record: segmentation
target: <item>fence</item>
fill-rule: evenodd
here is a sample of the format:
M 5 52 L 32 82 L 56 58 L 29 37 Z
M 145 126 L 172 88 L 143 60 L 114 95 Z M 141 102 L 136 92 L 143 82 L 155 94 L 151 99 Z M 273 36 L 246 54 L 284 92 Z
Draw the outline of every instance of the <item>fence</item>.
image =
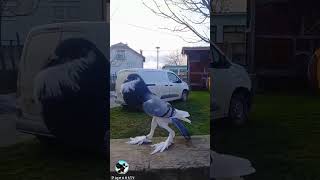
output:
M 116 74 L 111 74 L 110 77 L 110 91 L 115 91 L 115 85 L 117 77 Z
M 23 47 L 20 43 L 19 40 L 3 40 L 1 41 L 0 52 L 0 83 L 1 81 L 0 92 L 1 94 L 14 92 L 16 91 L 17 71 L 20 58 Z

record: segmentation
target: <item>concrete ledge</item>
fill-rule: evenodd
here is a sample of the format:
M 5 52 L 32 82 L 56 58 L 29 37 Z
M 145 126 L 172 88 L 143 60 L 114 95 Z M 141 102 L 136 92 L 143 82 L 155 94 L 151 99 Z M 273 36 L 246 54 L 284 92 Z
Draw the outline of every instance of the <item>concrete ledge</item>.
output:
M 175 137 L 175 144 L 170 147 L 167 151 L 150 155 L 153 149 L 148 144 L 139 146 L 137 145 L 130 145 L 126 143 L 129 139 L 112 139 L 110 142 L 110 170 L 112 175 L 117 175 L 115 171 L 114 167 L 118 160 L 126 160 L 130 165 L 129 172 L 125 175 L 131 176 L 135 176 L 136 179 L 147 179 L 158 180 L 167 179 L 174 180 L 209 179 L 210 155 L 210 136 L 193 136 L 191 141 L 187 142 L 183 137 Z M 160 142 L 165 140 L 165 137 L 160 137 L 158 138 L 154 138 L 152 144 Z

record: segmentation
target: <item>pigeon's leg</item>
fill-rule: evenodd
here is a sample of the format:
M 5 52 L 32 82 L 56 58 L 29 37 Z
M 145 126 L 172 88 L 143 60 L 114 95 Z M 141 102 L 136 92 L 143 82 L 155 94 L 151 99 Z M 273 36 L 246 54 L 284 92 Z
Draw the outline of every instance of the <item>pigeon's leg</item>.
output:
M 126 142 L 129 144 L 136 144 L 140 145 L 144 143 L 149 143 L 153 142 L 151 140 L 153 136 L 155 130 L 158 124 L 157 123 L 156 117 L 153 117 L 151 124 L 151 126 L 150 133 L 148 135 L 144 136 L 138 136 L 134 138 L 130 138 L 130 141 Z
M 169 132 L 169 135 L 167 139 L 165 140 L 167 141 L 161 142 L 157 144 L 152 145 L 153 148 L 154 146 L 154 151 L 150 154 L 154 154 L 158 152 L 162 152 L 166 149 L 171 145 L 173 144 L 173 139 L 175 136 L 175 132 L 170 128 L 168 124 L 169 124 L 169 119 L 165 118 L 165 120 L 163 117 L 162 119 L 158 119 L 158 122 L 159 126 L 163 128 Z
M 153 117 L 151 124 L 151 126 L 149 134 L 146 136 L 148 140 L 149 139 L 151 141 L 153 137 L 154 133 L 155 130 L 158 124 L 157 119 L 156 121 L 156 117 Z

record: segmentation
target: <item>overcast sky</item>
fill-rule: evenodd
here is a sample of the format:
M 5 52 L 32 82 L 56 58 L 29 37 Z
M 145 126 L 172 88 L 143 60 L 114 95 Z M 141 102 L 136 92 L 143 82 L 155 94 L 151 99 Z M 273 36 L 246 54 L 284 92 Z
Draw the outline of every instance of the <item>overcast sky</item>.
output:
M 144 65 L 145 68 L 156 68 L 156 46 L 160 46 L 159 61 L 160 66 L 165 65 L 165 58 L 170 52 L 177 51 L 181 52 L 181 48 L 184 46 L 188 46 L 207 45 L 203 43 L 191 44 L 184 41 L 174 33 L 169 31 L 160 29 L 162 27 L 166 27 L 166 24 L 171 23 L 172 25 L 172 22 L 164 19 L 155 15 L 148 9 L 143 5 L 141 0 L 111 0 L 110 5 L 110 21 L 111 19 L 110 27 L 111 45 L 121 42 L 126 43 L 130 47 L 138 52 L 142 49 L 143 50 L 143 54 L 146 58 L 146 61 Z

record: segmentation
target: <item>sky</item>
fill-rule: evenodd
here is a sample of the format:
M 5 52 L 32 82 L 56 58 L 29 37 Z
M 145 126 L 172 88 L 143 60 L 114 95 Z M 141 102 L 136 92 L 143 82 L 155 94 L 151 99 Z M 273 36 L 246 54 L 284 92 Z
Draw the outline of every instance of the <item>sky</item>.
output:
M 171 53 L 178 50 L 180 53 L 183 46 L 204 46 L 207 44 L 203 43 L 191 44 L 186 42 L 176 35 L 177 34 L 167 30 L 161 29 L 170 23 L 171 24 L 174 22 L 161 18 L 154 14 L 146 7 L 142 4 L 142 0 L 111 0 L 110 5 L 110 36 L 111 45 L 121 42 L 123 43 L 127 43 L 129 47 L 130 47 L 140 53 L 140 49 L 143 50 L 143 55 L 147 58 L 144 64 L 144 68 L 156 68 L 157 65 L 156 60 L 156 55 L 157 55 L 155 47 L 159 46 L 159 67 L 163 66 L 166 62 L 166 56 Z

